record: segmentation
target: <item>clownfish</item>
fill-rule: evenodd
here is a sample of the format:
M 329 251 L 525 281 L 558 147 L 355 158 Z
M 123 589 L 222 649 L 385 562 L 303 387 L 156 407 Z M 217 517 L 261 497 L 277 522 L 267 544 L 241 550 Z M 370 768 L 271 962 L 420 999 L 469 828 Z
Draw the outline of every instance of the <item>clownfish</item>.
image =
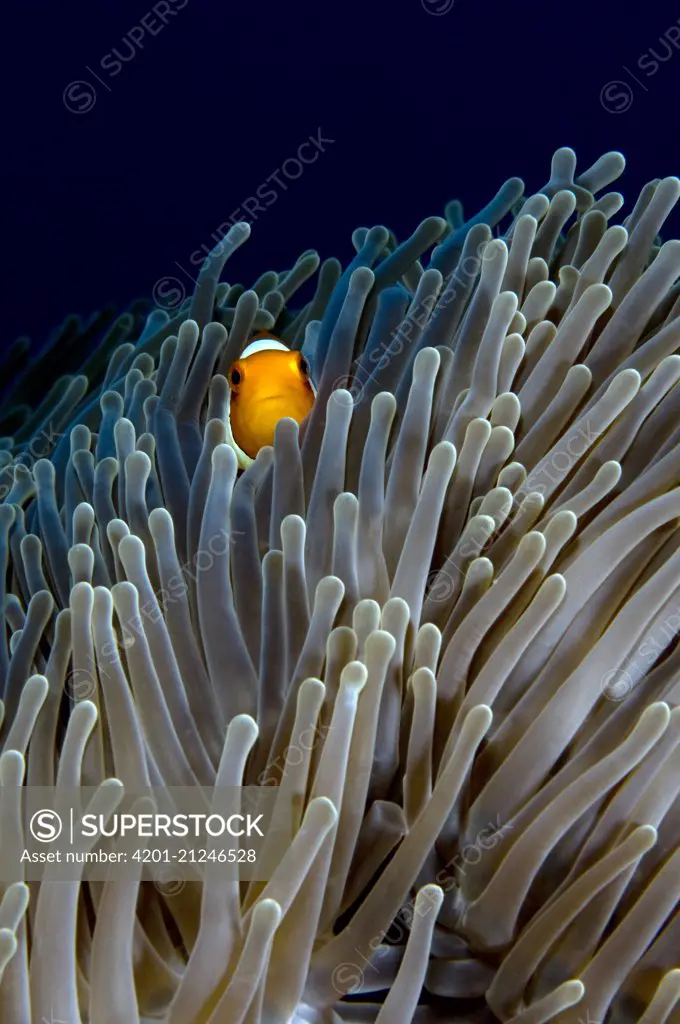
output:
M 309 364 L 302 352 L 293 350 L 269 334 L 263 334 L 250 341 L 239 359 L 230 366 L 227 375 L 229 390 L 227 417 L 227 440 L 236 452 L 239 467 L 243 469 L 252 463 L 262 447 L 273 444 L 276 425 L 283 417 L 290 417 L 300 424 L 312 409 L 316 396 L 316 390 L 312 381 Z

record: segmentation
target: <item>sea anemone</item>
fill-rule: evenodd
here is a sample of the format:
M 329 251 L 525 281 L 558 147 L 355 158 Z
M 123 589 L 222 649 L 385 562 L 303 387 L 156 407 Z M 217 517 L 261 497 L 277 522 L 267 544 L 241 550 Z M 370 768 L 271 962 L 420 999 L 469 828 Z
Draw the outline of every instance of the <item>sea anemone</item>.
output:
M 678 1022 L 680 1018 L 680 718 L 677 676 L 680 666 L 680 244 L 658 236 L 680 193 L 678 178 L 651 181 L 622 225 L 610 225 L 624 198 L 606 190 L 625 167 L 620 153 L 608 153 L 577 177 L 574 152 L 560 149 L 547 185 L 529 197 L 514 178 L 471 220 L 454 201 L 400 244 L 384 226 L 353 231 L 354 257 L 346 267 L 306 250 L 290 271 L 264 273 L 250 290 L 219 282 L 225 264 L 251 232 L 237 223 L 204 263 L 194 295 L 170 312 L 139 303 L 115 320 L 107 310 L 85 325 L 69 319 L 36 362 L 20 340 L 4 368 L 14 385 L 2 408 L 0 544 L 6 630 L 0 643 L 3 713 L 0 737 L 0 1021 L 4 1024 L 134 1024 L 271 1024 L 353 1022 Z M 21 861 L 30 787 L 70 788 L 92 786 L 107 814 L 122 794 L 173 787 L 250 787 L 270 793 L 274 825 L 263 846 L 269 877 L 204 875 L 183 880 L 131 869 L 124 879 L 64 878 Z M 273 442 L 241 473 L 228 436 L 226 370 L 262 329 L 306 353 L 318 392 L 307 420 L 280 419 Z M 295 298 L 318 271 L 316 291 L 305 305 Z

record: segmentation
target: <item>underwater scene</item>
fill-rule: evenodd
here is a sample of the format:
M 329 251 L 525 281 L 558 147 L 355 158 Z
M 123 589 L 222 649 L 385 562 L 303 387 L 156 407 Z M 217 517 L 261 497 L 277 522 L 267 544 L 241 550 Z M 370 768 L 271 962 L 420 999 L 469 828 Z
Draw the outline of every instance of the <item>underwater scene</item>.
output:
M 18 65 L 31 38 L 41 67 L 8 114 L 6 293 L 0 368 L 0 1024 L 680 1024 L 680 150 L 672 119 L 680 78 L 680 11 L 644 10 L 632 34 L 609 6 L 469 8 L 470 0 L 412 0 L 403 4 L 248 8 L 165 0 L 152 5 L 14 12 Z M 59 17 L 75 25 L 54 49 Z

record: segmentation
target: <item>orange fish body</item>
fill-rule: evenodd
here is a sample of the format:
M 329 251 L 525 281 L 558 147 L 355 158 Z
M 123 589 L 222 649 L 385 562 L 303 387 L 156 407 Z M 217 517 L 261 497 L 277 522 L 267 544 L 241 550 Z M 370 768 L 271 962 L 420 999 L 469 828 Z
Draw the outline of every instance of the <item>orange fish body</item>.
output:
M 239 359 L 230 366 L 227 376 L 230 390 L 229 413 L 229 440 L 237 455 L 240 467 L 244 468 L 252 462 L 261 448 L 273 444 L 276 425 L 282 418 L 289 417 L 301 423 L 314 406 L 315 392 L 306 359 L 301 352 L 288 349 L 282 342 L 269 335 L 251 341 Z

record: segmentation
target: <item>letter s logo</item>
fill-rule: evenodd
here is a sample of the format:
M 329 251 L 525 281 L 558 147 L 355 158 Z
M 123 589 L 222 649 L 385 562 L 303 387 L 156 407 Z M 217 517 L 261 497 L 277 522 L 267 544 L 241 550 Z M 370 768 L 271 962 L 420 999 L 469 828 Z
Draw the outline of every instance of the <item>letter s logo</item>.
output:
M 56 811 L 45 809 L 35 813 L 31 818 L 29 826 L 31 834 L 37 841 L 46 843 L 53 842 L 61 833 L 63 826 L 60 817 Z

